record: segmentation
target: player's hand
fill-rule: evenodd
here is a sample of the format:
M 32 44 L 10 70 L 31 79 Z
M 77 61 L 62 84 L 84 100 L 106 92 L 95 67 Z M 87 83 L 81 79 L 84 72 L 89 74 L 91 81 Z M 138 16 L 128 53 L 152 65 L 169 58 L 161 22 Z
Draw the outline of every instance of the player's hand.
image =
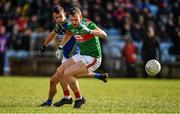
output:
M 43 55 L 47 47 L 44 45 L 42 46 L 40 46 L 40 53 Z
M 80 34 L 91 34 L 92 31 L 87 27 L 85 27 L 87 26 L 81 23 L 80 24 L 79 26 Z
M 59 46 L 56 52 L 56 57 L 58 60 L 62 58 L 63 54 L 63 52 L 62 54 L 63 50 L 62 46 Z

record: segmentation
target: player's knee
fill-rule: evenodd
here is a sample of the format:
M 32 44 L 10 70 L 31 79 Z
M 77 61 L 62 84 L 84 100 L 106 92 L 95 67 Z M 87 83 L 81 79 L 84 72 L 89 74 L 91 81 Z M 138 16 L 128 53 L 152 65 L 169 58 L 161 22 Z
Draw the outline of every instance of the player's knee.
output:
M 60 67 L 57 68 L 57 70 L 58 76 L 59 76 L 63 75 L 64 69 L 64 68 L 60 66 Z

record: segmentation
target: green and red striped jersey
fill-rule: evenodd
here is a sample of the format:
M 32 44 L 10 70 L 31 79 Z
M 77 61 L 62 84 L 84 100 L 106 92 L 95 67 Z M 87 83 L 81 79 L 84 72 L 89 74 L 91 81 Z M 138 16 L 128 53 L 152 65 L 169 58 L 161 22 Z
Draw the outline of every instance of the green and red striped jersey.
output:
M 86 55 L 91 56 L 96 58 L 100 58 L 102 57 L 101 50 L 100 42 L 98 37 L 93 35 L 94 34 L 84 34 L 82 30 L 81 31 L 81 27 L 79 27 L 75 28 L 69 21 L 68 26 L 68 30 L 74 34 L 78 34 L 82 36 L 83 37 L 76 37 L 76 40 L 78 45 L 80 49 L 80 54 L 82 55 Z M 85 26 L 91 30 L 97 29 L 95 28 L 97 27 L 96 24 L 89 20 L 90 19 L 83 18 L 81 23 L 85 25 Z

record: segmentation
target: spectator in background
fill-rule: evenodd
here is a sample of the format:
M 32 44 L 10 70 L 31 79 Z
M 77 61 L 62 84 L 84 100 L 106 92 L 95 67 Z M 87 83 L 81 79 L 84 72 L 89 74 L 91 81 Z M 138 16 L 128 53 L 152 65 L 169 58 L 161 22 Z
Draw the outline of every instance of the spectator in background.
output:
M 135 63 L 136 65 L 137 57 L 137 48 L 132 39 L 130 38 L 128 38 L 124 41 L 126 41 L 123 49 L 123 55 L 125 59 L 126 65 L 126 77 L 137 77 L 136 68 Z
M 122 19 L 122 25 L 120 29 L 121 29 L 121 35 L 129 37 L 131 33 L 130 34 L 131 30 L 131 23 L 132 23 L 130 15 L 128 14 L 127 16 Z
M 83 17 L 88 18 L 89 18 L 89 14 L 87 9 L 83 9 L 82 12 Z
M 6 33 L 5 27 L 2 25 L 0 25 L 0 75 L 1 75 L 5 74 L 3 72 L 4 66 L 4 62 L 5 54 L 7 49 L 7 45 L 8 37 Z
M 142 52 L 143 68 L 145 68 L 145 66 L 146 62 L 152 59 L 160 60 L 160 45 L 158 41 L 157 36 L 155 34 L 155 30 L 153 26 L 154 25 L 149 25 L 151 24 L 147 25 L 147 27 L 145 31 L 145 36 L 143 41 Z M 144 71 L 143 76 L 145 78 L 149 77 L 148 76 L 144 69 L 142 70 Z M 157 75 L 157 77 L 160 77 L 160 75 Z M 157 53 L 158 51 L 158 55 Z
M 24 58 L 28 57 L 29 53 L 30 43 L 30 32 L 27 27 L 27 20 L 22 16 L 20 16 L 16 21 L 15 26 L 13 26 L 13 34 L 11 38 L 11 41 L 9 45 L 11 46 L 8 50 L 6 54 L 5 61 L 5 72 L 7 76 L 10 72 L 9 62 L 9 58 L 13 58 L 11 57 L 18 58 Z
M 175 27 L 174 29 L 174 33 L 172 37 L 173 45 L 170 49 L 170 53 L 176 55 L 176 61 L 180 61 L 180 27 Z
M 119 8 L 115 10 L 113 15 L 115 19 L 114 20 L 116 24 L 115 23 L 115 27 L 117 27 L 122 26 L 124 17 L 128 16 L 127 15 L 127 11 L 126 13 L 125 10 L 123 8 L 119 7 Z
M 28 25 L 28 27 L 32 32 L 36 30 L 38 27 L 39 26 L 38 19 L 37 15 L 32 15 L 30 18 Z
M 135 23 L 133 23 L 131 30 L 131 34 L 134 41 L 141 42 L 143 37 L 143 30 L 144 32 L 142 24 L 139 22 Z
M 106 18 L 105 23 L 108 24 L 104 26 L 109 28 L 114 26 L 113 17 L 113 9 L 114 11 L 113 3 L 111 2 L 107 2 L 106 5 L 106 9 L 105 7 L 106 11 Z

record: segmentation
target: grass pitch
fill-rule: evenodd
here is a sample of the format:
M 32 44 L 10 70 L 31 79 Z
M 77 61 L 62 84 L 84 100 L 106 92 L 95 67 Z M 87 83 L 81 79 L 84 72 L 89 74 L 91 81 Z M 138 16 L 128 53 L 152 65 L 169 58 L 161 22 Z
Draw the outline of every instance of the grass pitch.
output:
M 49 86 L 49 78 L 22 77 L 0 77 L 0 113 L 145 113 L 143 112 L 150 113 L 180 113 L 180 80 L 169 80 L 161 79 L 163 80 L 149 79 L 112 79 L 108 80 L 108 83 L 104 83 L 99 80 L 93 79 L 79 79 L 81 89 L 83 94 L 87 100 L 86 104 L 81 107 L 81 109 L 72 109 L 73 105 L 66 105 L 60 108 L 54 107 L 38 107 L 41 103 L 47 99 L 48 92 Z M 54 103 L 64 96 L 62 96 L 61 88 L 58 86 L 58 91 L 56 96 L 54 99 Z

